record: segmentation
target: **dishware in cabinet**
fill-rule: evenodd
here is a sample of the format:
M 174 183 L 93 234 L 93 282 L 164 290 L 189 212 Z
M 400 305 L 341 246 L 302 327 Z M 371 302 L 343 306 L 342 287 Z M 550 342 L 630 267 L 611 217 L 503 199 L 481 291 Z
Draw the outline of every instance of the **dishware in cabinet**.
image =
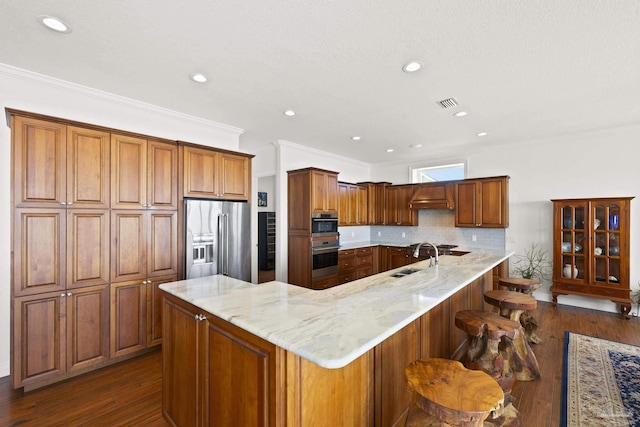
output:
M 577 295 L 610 300 L 620 305 L 621 313 L 627 318 L 631 307 L 629 275 L 629 243 L 630 227 L 629 214 L 631 197 L 618 198 L 570 199 L 554 200 L 554 269 L 552 293 L 554 305 L 559 295 Z

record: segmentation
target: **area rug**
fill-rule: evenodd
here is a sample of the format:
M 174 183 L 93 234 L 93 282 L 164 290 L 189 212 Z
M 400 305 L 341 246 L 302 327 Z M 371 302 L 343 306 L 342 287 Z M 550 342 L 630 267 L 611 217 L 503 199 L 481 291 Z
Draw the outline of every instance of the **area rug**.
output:
M 640 427 L 640 347 L 610 341 L 569 332 L 565 332 L 565 345 L 563 371 L 561 426 L 572 427 Z

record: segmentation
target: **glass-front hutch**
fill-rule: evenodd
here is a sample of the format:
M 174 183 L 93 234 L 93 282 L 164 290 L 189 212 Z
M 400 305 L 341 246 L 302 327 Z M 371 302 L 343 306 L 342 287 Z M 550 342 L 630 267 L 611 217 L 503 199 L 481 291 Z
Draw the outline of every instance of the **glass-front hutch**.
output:
M 553 251 L 554 267 L 552 292 L 554 305 L 557 305 L 557 296 L 570 294 L 610 300 L 620 305 L 621 313 L 627 318 L 631 308 L 629 268 L 630 205 L 632 197 L 618 198 L 570 199 L 552 200 L 554 208 L 554 246 Z

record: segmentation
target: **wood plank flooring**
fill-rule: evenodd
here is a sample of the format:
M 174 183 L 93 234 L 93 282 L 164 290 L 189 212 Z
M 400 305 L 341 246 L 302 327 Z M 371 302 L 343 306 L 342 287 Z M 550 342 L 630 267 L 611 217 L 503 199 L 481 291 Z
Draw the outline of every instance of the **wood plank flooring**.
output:
M 140 426 L 163 427 L 168 425 L 161 417 L 161 353 L 158 351 L 45 388 L 27 393 L 11 389 L 8 377 L 0 379 L 0 426 Z M 555 310 L 550 303 L 539 302 L 535 315 L 540 325 L 538 335 L 544 342 L 533 346 L 542 372 L 542 377 L 532 382 L 516 382 L 512 393 L 516 399 L 515 405 L 520 412 L 520 425 L 524 427 L 554 427 L 559 424 L 562 375 L 562 366 L 564 331 L 570 331 L 640 346 L 640 319 L 623 320 L 620 315 L 559 305 Z

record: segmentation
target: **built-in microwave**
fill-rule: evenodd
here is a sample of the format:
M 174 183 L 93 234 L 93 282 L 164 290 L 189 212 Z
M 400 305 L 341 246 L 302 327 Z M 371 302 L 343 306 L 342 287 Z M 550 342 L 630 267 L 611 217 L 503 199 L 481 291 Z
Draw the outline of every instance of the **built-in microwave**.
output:
M 312 226 L 312 236 L 316 237 L 327 236 L 337 236 L 338 230 L 338 217 L 337 213 L 313 213 L 311 218 Z

